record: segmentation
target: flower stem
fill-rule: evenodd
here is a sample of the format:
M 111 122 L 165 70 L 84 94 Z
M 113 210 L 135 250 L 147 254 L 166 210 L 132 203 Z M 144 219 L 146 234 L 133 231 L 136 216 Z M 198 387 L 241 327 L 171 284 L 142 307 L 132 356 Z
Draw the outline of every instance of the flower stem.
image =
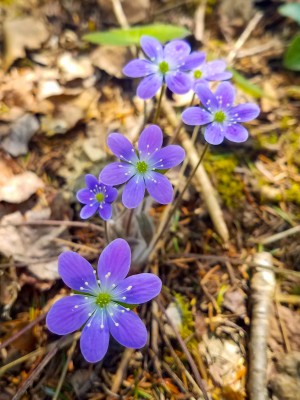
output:
M 166 85 L 164 83 L 161 88 L 160 94 L 156 110 L 155 115 L 153 121 L 154 124 L 156 124 L 159 114 L 161 106 L 162 99 L 165 92 Z
M 128 237 L 130 233 L 130 230 L 133 216 L 134 212 L 134 209 L 130 209 L 127 222 L 126 227 L 126 237 Z
M 151 241 L 147 250 L 142 256 L 140 260 L 141 263 L 145 261 L 154 249 L 168 226 L 171 219 L 179 205 L 182 199 L 185 192 L 190 184 L 196 173 L 203 160 L 206 153 L 210 144 L 206 143 L 200 156 L 197 164 L 187 180 L 183 190 L 182 190 L 172 206 L 170 207 L 169 211 L 161 221 L 157 231 L 155 235 Z
M 171 139 L 169 143 L 169 144 L 173 144 L 177 139 L 177 137 L 178 137 L 183 126 L 183 122 L 181 118 L 180 121 L 180 122 L 177 128 L 176 129 L 173 137 L 171 137 Z M 192 97 L 191 101 L 188 107 L 190 107 L 192 106 L 195 99 L 195 92 Z
M 104 225 L 105 237 L 106 243 L 109 244 L 109 240 L 108 229 L 108 225 L 107 221 L 104 221 Z

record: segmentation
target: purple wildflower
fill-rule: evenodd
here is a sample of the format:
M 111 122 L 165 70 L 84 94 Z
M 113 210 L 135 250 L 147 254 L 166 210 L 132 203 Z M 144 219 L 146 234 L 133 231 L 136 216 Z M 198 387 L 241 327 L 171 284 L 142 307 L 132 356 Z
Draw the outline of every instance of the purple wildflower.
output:
M 158 203 L 165 204 L 170 203 L 173 198 L 173 188 L 169 180 L 161 173 L 162 171 L 176 166 L 182 162 L 185 156 L 185 153 L 182 147 L 177 145 L 171 145 L 161 148 L 163 140 L 163 135 L 161 129 L 156 125 L 150 125 L 143 130 L 138 141 L 138 151 L 136 152 L 132 144 L 122 135 L 118 133 L 113 133 L 108 136 L 108 145 L 111 150 L 121 161 L 112 163 L 106 166 L 102 171 L 100 175 L 101 181 L 107 184 L 118 185 L 127 182 L 123 190 L 122 201 L 125 207 L 130 208 L 134 208 L 138 206 L 144 197 L 146 188 L 149 193 Z
M 220 144 L 225 138 L 231 141 L 239 143 L 247 140 L 248 136 L 248 131 L 240 123 L 249 121 L 256 118 L 259 114 L 260 110 L 256 104 L 252 103 L 247 103 L 233 106 L 235 94 L 233 86 L 229 83 L 223 81 L 217 88 L 214 94 L 210 91 L 207 85 L 200 84 L 196 86 L 195 90 L 201 102 L 203 107 L 191 107 L 186 109 L 182 115 L 182 120 L 188 125 L 204 125 L 205 129 L 204 136 L 206 141 L 211 144 L 216 145 Z
M 197 83 L 202 83 L 206 84 L 210 81 L 220 81 L 227 80 L 232 78 L 232 73 L 226 70 L 226 63 L 221 60 L 216 60 L 209 62 L 205 62 L 205 53 L 196 51 L 190 54 L 186 59 L 184 63 L 180 68 L 181 71 L 185 72 L 189 71 L 189 73 L 194 84 L 194 88 Z
M 187 42 L 180 40 L 174 40 L 170 42 L 163 47 L 161 43 L 155 38 L 148 36 L 142 36 L 141 41 L 141 46 L 145 54 L 150 59 L 136 59 L 131 61 L 124 67 L 123 72 L 126 76 L 133 78 L 144 77 L 137 88 L 137 95 L 141 98 L 146 100 L 153 97 L 164 82 L 172 92 L 178 94 L 183 94 L 188 92 L 192 86 L 192 81 L 189 74 L 180 70 L 181 65 L 185 62 L 186 57 L 190 54 L 191 48 Z
M 46 322 L 49 330 L 57 335 L 66 335 L 79 329 L 84 325 L 80 340 L 80 346 L 82 354 L 87 361 L 92 363 L 100 361 L 105 355 L 108 349 L 110 334 L 123 346 L 131 348 L 142 348 L 147 342 L 147 331 L 141 319 L 130 309 L 129 305 L 136 305 L 149 301 L 159 294 L 161 289 L 161 281 L 156 275 L 149 273 L 143 273 L 125 278 L 129 271 L 131 259 L 131 252 L 128 243 L 122 239 L 116 239 L 105 248 L 99 258 L 97 270 L 98 280 L 95 271 L 88 261 L 75 252 L 68 251 L 60 255 L 58 261 L 58 269 L 64 283 L 76 292 L 76 294 L 58 300 L 52 307 L 48 313 Z
M 112 214 L 112 208 L 111 204 L 116 198 L 118 193 L 117 189 L 106 185 L 98 181 L 96 177 L 88 173 L 85 177 L 87 188 L 79 190 L 76 196 L 78 201 L 85 204 L 80 213 L 80 217 L 83 219 L 89 218 L 93 215 L 98 211 L 100 216 L 103 220 L 107 220 L 111 218 Z

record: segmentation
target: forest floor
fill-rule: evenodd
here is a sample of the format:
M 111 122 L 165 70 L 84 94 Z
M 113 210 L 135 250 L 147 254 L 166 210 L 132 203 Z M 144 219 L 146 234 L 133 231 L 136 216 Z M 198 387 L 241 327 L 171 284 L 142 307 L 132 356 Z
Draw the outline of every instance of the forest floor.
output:
M 205 51 L 210 59 L 224 58 L 233 69 L 238 101 L 256 101 L 261 108 L 260 117 L 248 125 L 251 138 L 244 144 L 223 143 L 219 146 L 211 146 L 204 161 L 204 168 L 214 189 L 212 194 L 221 206 L 221 214 L 213 224 L 212 212 L 207 210 L 202 179 L 196 176 L 185 195 L 177 212 L 146 267 L 160 275 L 164 288 L 157 300 L 139 307 L 139 313 L 145 322 L 149 333 L 149 344 L 141 350 L 125 349 L 112 340 L 107 355 L 97 364 L 88 364 L 81 355 L 78 344 L 79 334 L 60 337 L 50 333 L 45 324 L 45 315 L 54 301 L 69 293 L 57 273 L 57 257 L 64 250 L 78 251 L 94 265 L 105 244 L 104 228 L 97 215 L 86 223 L 79 218 L 80 206 L 75 197 L 76 191 L 84 186 L 84 175 L 89 172 L 97 176 L 104 165 L 112 158 L 106 146 L 106 135 L 115 130 L 134 140 L 143 126 L 143 102 L 135 96 L 136 82 L 122 76 L 122 68 L 132 57 L 129 48 L 91 45 L 81 39 L 85 33 L 120 26 L 110 2 L 102 0 L 73 1 L 7 0 L 0 2 L 1 33 L 0 90 L 0 400 L 17 399 L 183 399 L 203 398 L 202 389 L 213 399 L 238 400 L 248 398 L 250 332 L 253 327 L 252 298 L 260 258 L 268 257 L 267 272 L 275 279 L 268 319 L 270 328 L 267 340 L 267 387 L 270 398 L 296 400 L 299 389 L 300 337 L 300 123 L 300 74 L 284 69 L 282 60 L 287 44 L 297 29 L 296 23 L 278 13 L 279 1 L 157 1 L 135 0 L 124 12 L 130 25 L 151 23 L 156 21 L 184 26 L 193 33 L 187 38 L 193 48 Z M 117 208 L 118 217 L 107 224 L 109 238 L 125 237 L 133 249 L 133 273 L 141 270 L 136 254 L 147 247 L 165 208 L 146 201 L 145 208 L 152 220 L 132 218 L 130 229 L 124 229 L 131 217 L 129 213 Z M 166 138 L 173 136 L 177 118 L 191 99 L 168 94 L 159 119 Z M 195 145 L 191 138 L 192 130 L 183 130 L 178 139 L 198 152 L 205 140 L 199 135 Z M 168 174 L 172 182 L 180 190 L 184 183 L 178 169 Z M 147 101 L 147 111 L 153 110 L 153 101 Z

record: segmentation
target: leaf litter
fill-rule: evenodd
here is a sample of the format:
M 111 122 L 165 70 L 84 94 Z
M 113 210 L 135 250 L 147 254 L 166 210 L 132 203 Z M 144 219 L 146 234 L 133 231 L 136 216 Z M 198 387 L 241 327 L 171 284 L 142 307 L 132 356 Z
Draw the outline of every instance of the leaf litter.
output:
M 2 320 L 0 331 L 2 343 L 26 326 L 57 296 L 66 290 L 57 278 L 57 256 L 66 249 L 75 249 L 93 261 L 104 245 L 103 233 L 84 226 L 67 226 L 64 222 L 79 223 L 79 209 L 74 197 L 81 175 L 94 169 L 96 175 L 108 158 L 105 139 L 108 132 L 123 131 L 131 140 L 140 125 L 138 114 L 143 112 L 143 105 L 133 96 L 134 88 L 123 76 L 121 71 L 129 56 L 127 48 L 90 46 L 80 39 L 86 32 L 101 31 L 119 27 L 111 2 L 99 1 L 87 7 L 81 2 L 57 2 L 36 6 L 33 17 L 28 17 L 30 6 L 7 5 L 14 11 L 0 16 L 5 31 L 0 41 L 6 44 L 0 77 L 0 136 L 2 149 L 0 155 L 0 253 L 1 283 L 7 290 L 1 290 Z M 228 249 L 224 249 L 205 209 L 197 184 L 193 184 L 155 260 L 166 288 L 160 300 L 170 319 L 184 339 L 211 396 L 223 399 L 246 399 L 246 370 L 248 366 L 249 294 L 250 259 L 258 251 L 253 238 L 270 236 L 299 224 L 299 121 L 297 89 L 300 84 L 299 75 L 288 73 L 282 66 L 283 52 L 290 26 L 276 14 L 277 3 L 272 1 L 270 5 L 261 7 L 264 16 L 238 54 L 234 66 L 239 87 L 238 96 L 246 100 L 258 98 L 263 110 L 259 123 L 251 127 L 251 138 L 244 148 L 226 145 L 220 150 L 211 149 L 209 174 L 214 186 L 225 188 L 219 194 L 231 238 Z M 158 349 L 157 355 L 147 349 L 132 354 L 125 368 L 122 362 L 125 352 L 114 343 L 102 365 L 87 366 L 76 349 L 68 366 L 60 396 L 73 399 L 75 395 L 97 399 L 106 398 L 119 374 L 123 376 L 117 394 L 130 398 L 155 398 L 161 391 L 167 399 L 198 397 L 187 356 L 160 310 L 144 308 L 141 314 L 151 329 L 151 346 Z M 271 316 L 271 332 L 268 343 L 270 352 L 268 377 L 271 394 L 283 399 L 292 398 L 287 388 L 294 388 L 293 370 L 281 355 L 285 352 L 294 360 L 299 349 L 299 304 L 290 301 L 299 297 L 299 282 L 287 274 L 276 279 L 285 300 Z M 252 2 L 226 2 L 214 8 L 207 2 L 201 36 L 204 50 L 211 55 L 225 58 L 257 10 Z M 18 359 L 57 341 L 39 321 L 36 331 L 22 337 L 25 343 L 6 346 L 1 355 L 4 365 L 13 360 L 19 364 L 0 377 L 0 391 L 8 398 L 16 394 L 31 372 L 31 361 L 38 363 L 43 359 L 34 357 L 23 363 Z M 126 1 L 121 3 L 129 23 L 148 24 L 150 19 L 163 23 L 173 23 L 193 29 L 195 5 L 190 2 L 175 4 L 163 1 Z M 28 397 L 45 398 L 45 393 L 53 395 L 59 382 L 62 369 L 61 357 L 66 357 L 68 347 L 63 347 L 44 370 L 41 382 L 28 389 Z M 272 253 L 278 269 L 296 271 L 299 254 L 296 237 L 290 236 L 265 246 Z M 163 209 L 149 204 L 151 220 L 134 221 L 130 239 L 138 254 L 145 249 Z M 125 215 L 108 227 L 110 236 L 123 234 L 129 217 Z M 224 175 L 229 172 L 240 185 L 227 192 Z M 163 129 L 172 136 L 174 129 L 163 115 L 160 120 Z M 241 200 L 229 203 L 228 196 L 236 196 Z M 179 99 L 173 98 L 170 103 L 179 108 Z M 229 163 L 228 153 L 235 158 L 234 167 Z M 46 224 L 56 219 L 56 226 Z

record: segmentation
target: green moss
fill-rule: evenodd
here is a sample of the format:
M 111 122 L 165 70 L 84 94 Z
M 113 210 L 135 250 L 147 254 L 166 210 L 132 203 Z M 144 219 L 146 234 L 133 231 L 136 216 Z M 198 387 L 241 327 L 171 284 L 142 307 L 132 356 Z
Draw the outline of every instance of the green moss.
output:
M 181 332 L 181 336 L 185 339 L 192 335 L 194 332 L 194 323 L 193 314 L 192 314 L 190 301 L 184 296 L 178 293 L 175 293 L 174 297 L 175 297 L 176 302 L 181 314 L 182 320 Z
M 216 188 L 225 205 L 230 208 L 236 208 L 240 206 L 244 198 L 244 184 L 241 178 L 234 171 L 238 164 L 238 161 L 235 155 L 230 154 L 216 155 L 208 154 L 208 155 L 204 163 L 205 164 L 205 168 L 211 176 L 216 186 Z

